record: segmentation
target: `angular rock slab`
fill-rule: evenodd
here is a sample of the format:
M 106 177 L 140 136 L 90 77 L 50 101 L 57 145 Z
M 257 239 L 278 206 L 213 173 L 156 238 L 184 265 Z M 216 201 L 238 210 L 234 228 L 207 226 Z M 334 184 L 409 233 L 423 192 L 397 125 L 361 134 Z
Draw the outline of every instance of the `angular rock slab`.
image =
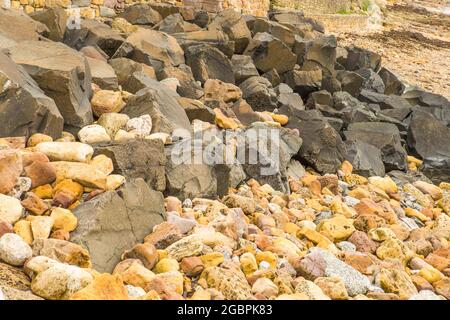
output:
M 110 57 L 115 53 L 125 40 L 119 33 L 104 23 L 94 20 L 85 20 L 83 19 L 80 24 L 80 28 L 73 28 L 66 30 L 64 37 L 64 43 L 77 50 L 87 46 L 93 46 L 101 50 Z
M 93 122 L 93 117 L 90 103 L 91 89 L 91 73 L 86 58 L 78 52 L 60 43 L 49 42 L 23 41 L 10 49 L 11 58 L 18 64 L 22 65 L 45 93 L 54 100 L 60 111 L 67 127 L 66 130 L 75 131 Z
M 138 179 L 127 183 L 120 190 L 106 192 L 78 206 L 74 212 L 78 219 L 78 227 L 71 235 L 71 241 L 82 245 L 89 251 L 94 269 L 100 272 L 112 272 L 124 251 L 132 247 L 137 243 L 142 242 L 145 236 L 152 232 L 154 226 L 163 222 L 166 218 L 164 206 L 164 199 L 162 193 L 150 189 L 143 179 Z
M 184 52 L 175 38 L 163 32 L 142 28 L 131 34 L 121 46 L 114 55 L 113 58 L 126 57 L 138 62 L 144 63 L 153 67 L 158 70 L 166 66 L 177 66 L 184 63 Z
M 153 125 L 152 132 L 163 132 L 171 134 L 176 129 L 181 129 L 189 131 L 191 127 L 189 120 L 184 110 L 177 100 L 177 94 L 171 91 L 168 87 L 153 79 L 147 79 L 147 81 L 151 86 L 138 91 L 135 96 L 130 97 L 122 113 L 127 114 L 130 118 L 139 117 L 148 113 L 151 116 Z
M 29 16 L 24 13 L 17 10 L 1 8 L 0 6 L 0 48 L 6 48 L 14 45 L 22 41 L 29 40 L 38 40 L 41 34 L 48 32 L 48 28 L 43 24 L 30 18 Z
M 415 111 L 412 115 L 408 133 L 407 142 L 410 149 L 424 160 L 423 168 L 420 169 L 434 182 L 450 181 L 450 129 L 444 125 L 430 114 L 422 111 Z
M 158 191 L 164 191 L 166 186 L 165 179 L 165 167 L 166 159 L 164 155 L 164 147 L 162 141 L 158 140 L 153 140 L 137 139 L 124 142 L 115 142 L 97 146 L 95 148 L 95 154 L 101 154 L 105 155 L 113 161 L 114 169 L 114 173 L 122 175 L 128 180 L 138 178 L 142 178 L 154 189 Z
M 0 52 L 0 137 L 11 136 L 29 136 L 38 132 L 52 136 L 54 138 L 59 138 L 63 128 L 63 119 L 53 99 L 49 98 L 38 86 L 36 82 L 28 75 L 22 66 L 17 65 L 4 53 Z

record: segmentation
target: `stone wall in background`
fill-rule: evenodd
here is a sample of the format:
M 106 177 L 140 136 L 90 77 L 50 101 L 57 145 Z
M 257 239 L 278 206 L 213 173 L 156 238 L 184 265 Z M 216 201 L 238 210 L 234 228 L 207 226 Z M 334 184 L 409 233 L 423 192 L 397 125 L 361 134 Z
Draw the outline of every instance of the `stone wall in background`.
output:
M 199 10 L 205 10 L 209 12 L 219 12 L 225 9 L 232 7 L 244 14 L 249 14 L 259 16 L 266 16 L 270 6 L 270 0 L 153 0 L 149 1 L 143 0 L 0 0 L 0 6 L 6 8 L 20 9 L 28 13 L 36 11 L 44 10 L 45 8 L 60 7 L 67 9 L 70 13 L 75 10 L 79 10 L 81 17 L 88 18 L 94 18 L 100 16 L 109 17 L 114 15 L 114 10 L 134 3 L 143 3 L 147 2 L 158 3 L 165 3 L 195 7 Z
M 184 5 L 192 6 L 198 9 L 204 10 L 210 12 L 217 12 L 231 7 L 236 9 L 244 14 L 249 14 L 257 16 L 266 16 L 268 11 L 270 7 L 270 0 L 184 0 Z
M 349 12 L 352 6 L 352 2 L 357 2 L 354 0 L 272 0 L 271 3 L 274 8 L 290 8 L 303 10 L 306 14 L 307 13 L 334 14 L 340 12 Z

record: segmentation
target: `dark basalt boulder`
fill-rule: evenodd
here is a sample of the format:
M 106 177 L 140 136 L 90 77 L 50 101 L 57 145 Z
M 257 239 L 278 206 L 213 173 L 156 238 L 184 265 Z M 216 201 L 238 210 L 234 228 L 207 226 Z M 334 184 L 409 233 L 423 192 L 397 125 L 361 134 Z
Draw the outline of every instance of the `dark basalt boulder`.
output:
M 436 183 L 450 180 L 450 129 L 444 125 L 430 114 L 422 111 L 414 111 L 411 117 L 408 133 L 407 142 L 410 150 L 424 161 L 421 171 Z

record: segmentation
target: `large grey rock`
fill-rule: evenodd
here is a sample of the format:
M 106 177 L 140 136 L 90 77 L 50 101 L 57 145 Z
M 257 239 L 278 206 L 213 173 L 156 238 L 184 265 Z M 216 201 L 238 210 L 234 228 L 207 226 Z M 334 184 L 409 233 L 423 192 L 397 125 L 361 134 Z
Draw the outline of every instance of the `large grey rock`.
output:
M 383 67 L 379 70 L 378 74 L 382 80 L 385 86 L 385 90 L 384 93 L 388 95 L 391 94 L 400 95 L 404 92 L 405 88 L 405 86 L 394 73 L 387 69 Z
M 197 197 L 214 198 L 217 194 L 217 178 L 213 166 L 211 166 L 202 162 L 195 164 L 193 160 L 181 161 L 179 157 L 182 157 L 178 150 L 182 150 L 186 145 L 183 144 L 187 142 L 182 141 L 166 147 L 166 155 L 167 159 L 166 166 L 166 189 L 165 193 L 168 195 L 175 196 L 182 200 L 189 198 L 191 199 Z M 187 143 L 190 144 L 189 139 Z M 188 153 L 192 155 L 194 153 Z
M 367 68 L 363 68 L 356 71 L 358 74 L 364 78 L 363 87 L 366 89 L 377 92 L 378 93 L 385 93 L 386 90 L 385 85 L 382 79 L 379 74 L 375 73 L 372 69 Z
M 406 158 L 407 154 L 401 143 L 401 137 L 398 129 L 394 124 L 377 122 L 362 122 L 358 123 L 353 123 L 349 125 L 348 130 L 344 133 L 347 140 L 358 140 L 363 141 L 376 147 L 381 150 L 384 163 L 387 171 L 396 170 L 405 170 L 407 166 Z
M 129 181 L 133 179 L 142 178 L 154 189 L 158 191 L 164 191 L 166 186 L 165 181 L 165 167 L 166 159 L 164 155 L 164 146 L 161 140 L 155 140 L 138 139 L 122 142 L 114 142 L 95 146 L 95 155 L 102 154 L 113 160 L 114 173 L 122 175 Z
M 92 123 L 93 117 L 90 103 L 90 99 L 92 91 L 91 86 L 91 73 L 86 59 L 83 55 L 61 43 L 30 41 L 24 41 L 9 49 L 12 59 L 18 64 L 22 65 L 39 86 L 48 96 L 54 100 L 58 108 L 64 119 L 66 130 L 72 131 L 76 131 L 85 126 Z
M 348 53 L 347 58 L 345 62 L 345 68 L 350 71 L 354 71 L 358 70 L 362 68 L 370 68 L 376 72 L 379 70 L 381 63 L 381 57 L 379 54 L 372 52 L 368 50 L 353 46 L 346 49 Z
M 254 76 L 249 78 L 240 84 L 239 88 L 240 88 L 243 94 L 243 99 L 245 99 L 254 111 L 273 111 L 277 106 L 277 96 L 270 82 L 266 78 L 258 76 Z
M 78 227 L 71 235 L 71 241 L 82 245 L 89 251 L 94 269 L 100 272 L 112 272 L 115 266 L 121 259 L 123 252 L 138 243 L 143 241 L 144 237 L 151 233 L 154 226 L 163 222 L 165 218 L 164 199 L 162 193 L 150 189 L 143 179 L 127 182 L 119 191 L 108 191 L 77 207 L 74 212 L 78 219 Z
M 305 100 L 308 98 L 309 94 L 315 91 L 321 90 L 322 87 L 323 73 L 322 69 L 317 68 L 310 70 L 303 70 L 297 67 L 297 68 L 287 72 L 284 77 L 285 79 L 285 83 L 289 85 L 289 86 Z
M 246 49 L 251 39 L 251 33 L 242 15 L 232 8 L 230 8 L 219 13 L 209 25 L 208 28 L 218 28 L 224 31 L 228 36 L 230 40 L 235 42 L 235 52 L 240 54 Z
M 182 15 L 178 13 L 167 16 L 163 21 L 162 20 L 159 24 L 158 30 L 169 34 L 182 33 L 197 31 L 201 30 L 201 28 L 195 24 L 185 21 Z
M 99 21 L 87 19 L 88 20 L 82 19 L 79 27 L 74 27 L 67 29 L 64 38 L 64 43 L 77 50 L 87 46 L 92 46 L 101 50 L 111 58 L 124 41 L 124 38 L 116 31 L 112 29 L 107 25 Z
M 106 62 L 104 61 L 87 57 L 88 64 L 91 71 L 92 82 L 98 85 L 101 89 L 108 90 L 118 90 L 119 88 L 118 79 L 113 68 Z
M 394 95 L 393 94 L 389 95 L 382 94 L 364 89 L 360 93 L 359 98 L 361 101 L 369 103 L 378 104 L 382 110 L 387 109 L 396 109 L 407 108 L 411 107 L 411 106 L 406 99 L 400 96 Z
M 450 101 L 442 95 L 432 93 L 417 89 L 405 92 L 402 96 L 404 98 L 413 106 L 418 105 L 426 107 L 446 108 L 450 108 Z
M 207 44 L 203 44 L 199 45 L 191 46 L 186 50 L 186 64 L 189 65 L 193 73 L 195 79 L 203 83 L 210 79 L 218 79 L 227 83 L 235 83 L 234 72 L 230 61 L 219 49 Z
M 27 15 L 25 13 L 18 10 L 11 9 L 7 9 L 0 7 L 0 48 L 7 48 L 16 44 L 22 41 L 31 40 L 40 40 L 41 35 L 48 34 L 49 30 L 45 25 L 32 19 Z
M 259 33 L 266 32 L 270 34 L 280 40 L 291 49 L 295 42 L 295 33 L 290 29 L 284 25 L 274 21 L 271 21 L 266 18 L 258 17 L 253 20 L 251 24 L 251 30 L 253 35 Z
M 182 48 L 187 51 L 189 47 L 200 45 L 209 45 L 217 49 L 230 59 L 235 51 L 235 41 L 229 41 L 227 34 L 220 29 L 216 28 L 212 28 L 210 29 L 205 29 L 196 31 L 179 33 L 173 34 Z
M 233 55 L 231 61 L 236 82 L 236 84 L 239 84 L 251 77 L 255 76 L 259 76 L 259 75 L 258 71 L 253 63 L 252 59 L 250 56 L 240 55 Z
M 362 89 L 364 81 L 364 79 L 362 76 L 355 72 L 347 71 L 342 70 L 337 72 L 337 77 L 336 75 L 337 80 L 341 83 L 341 87 L 342 91 L 345 91 L 351 94 L 352 96 L 357 97 L 360 93 Z
M 122 87 L 122 89 L 129 92 L 134 94 L 140 90 L 150 86 L 153 82 L 150 80 L 155 79 L 155 72 L 153 68 L 142 63 L 136 62 L 130 59 L 126 58 L 118 58 L 109 60 L 109 64 L 113 69 L 117 77 L 118 82 Z
M 385 174 L 385 168 L 382 159 L 382 155 L 380 150 L 374 146 L 362 141 L 355 140 L 351 141 L 346 141 L 347 159 L 352 163 L 355 173 L 366 177 L 375 176 L 379 176 L 383 177 Z
M 29 136 L 35 133 L 40 132 L 56 138 L 60 137 L 63 127 L 63 119 L 54 101 L 43 93 L 37 84 L 26 72 L 22 66 L 17 65 L 6 55 L 0 52 L 0 93 L 0 136 Z
M 412 114 L 407 140 L 409 149 L 424 160 L 422 171 L 431 179 L 435 182 L 450 181 L 450 129 L 444 125 L 430 114 L 422 111 L 416 111 Z
M 190 130 L 190 122 L 185 112 L 177 100 L 176 93 L 173 93 L 169 88 L 155 80 L 149 79 L 148 81 L 150 86 L 137 92 L 136 95 L 129 98 L 126 105 L 122 111 L 122 113 L 126 114 L 132 118 L 141 116 L 148 113 L 152 118 L 152 132 L 160 132 L 171 133 L 176 129 Z
M 280 74 L 293 69 L 296 63 L 297 59 L 296 55 L 291 50 L 291 49 L 278 39 L 267 33 L 258 33 L 253 39 L 252 43 L 247 47 L 245 54 L 251 56 L 258 70 L 265 72 L 275 69 Z
M 304 164 L 312 167 L 319 172 L 324 173 L 335 173 L 345 158 L 346 154 L 345 144 L 337 131 L 319 114 L 314 110 L 307 111 L 295 109 L 291 107 L 282 107 L 279 112 L 289 117 L 288 128 L 295 128 L 299 130 L 303 143 L 298 153 L 295 158 L 300 160 Z
M 114 54 L 113 58 L 126 57 L 138 62 L 144 63 L 155 68 L 156 71 L 166 66 L 177 66 L 185 62 L 183 49 L 180 46 L 175 38 L 165 33 L 154 30 L 141 28 L 137 31 L 132 33 Z
M 202 88 L 195 80 L 190 67 L 186 65 L 181 65 L 178 67 L 174 67 L 172 66 L 166 67 L 156 74 L 159 81 L 163 80 L 167 78 L 174 78 L 178 80 L 179 84 L 177 87 L 177 92 L 183 97 L 194 99 L 198 99 L 202 97 L 204 93 Z
M 285 128 L 277 129 L 272 128 L 260 122 L 250 126 L 246 132 L 245 145 L 243 146 L 238 145 L 238 150 L 245 151 L 245 161 L 242 165 L 245 172 L 249 178 L 253 178 L 262 184 L 270 184 L 274 189 L 285 193 L 289 192 L 287 168 L 293 156 L 297 154 L 302 144 L 302 138 L 295 134 L 290 130 Z M 257 161 L 253 158 L 253 163 L 251 158 L 256 155 Z M 255 134 L 251 133 L 258 132 Z
M 43 34 L 52 41 L 63 41 L 64 36 L 67 26 L 68 20 L 68 16 L 65 10 L 61 8 L 51 8 L 46 10 L 40 11 L 36 11 L 30 14 L 30 17 L 34 20 L 43 23 L 49 30 L 49 32 Z
M 126 20 L 130 23 L 134 25 L 143 25 L 154 26 L 162 21 L 162 17 L 160 13 L 152 8 L 149 4 L 144 3 L 140 4 L 136 4 L 128 7 L 122 13 L 117 16 Z

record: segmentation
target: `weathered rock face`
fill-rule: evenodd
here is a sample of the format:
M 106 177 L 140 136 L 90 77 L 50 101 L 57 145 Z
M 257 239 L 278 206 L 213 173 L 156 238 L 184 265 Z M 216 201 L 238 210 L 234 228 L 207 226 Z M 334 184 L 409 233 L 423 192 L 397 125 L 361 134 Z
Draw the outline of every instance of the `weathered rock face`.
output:
M 415 153 L 419 155 L 424 161 L 423 170 L 426 175 L 434 181 L 438 182 L 450 180 L 450 146 L 448 142 L 450 137 L 450 129 L 444 125 L 430 114 L 422 111 L 416 111 L 412 114 L 407 139 L 409 148 Z
M 120 257 L 125 250 L 131 247 L 136 243 L 142 242 L 145 236 L 149 234 L 154 226 L 164 221 L 165 217 L 164 203 L 162 194 L 149 188 L 143 179 L 138 179 L 133 182 L 129 182 L 116 192 L 112 191 L 102 194 L 79 206 L 74 212 L 78 219 L 78 228 L 71 236 L 71 240 L 82 245 L 89 251 L 94 269 L 103 272 L 112 272 L 116 264 L 120 261 Z
M 68 17 L 64 9 L 60 8 L 51 8 L 46 10 L 34 12 L 30 16 L 33 20 L 37 21 L 45 25 L 49 30 L 48 35 L 45 31 L 44 35 L 48 38 L 53 41 L 62 41 L 66 30 Z
M 63 119 L 55 103 L 50 97 L 46 96 L 36 83 L 26 72 L 22 66 L 17 65 L 6 55 L 0 52 L 0 86 L 2 89 L 0 96 L 0 121 L 2 124 L 0 128 L 0 136 L 30 136 L 37 132 L 41 132 L 56 138 L 60 137 L 63 127 Z
M 184 63 L 184 53 L 182 49 L 175 38 L 165 33 L 153 30 L 140 28 L 139 30 L 131 34 L 116 52 L 113 58 L 117 58 L 124 57 L 132 59 L 137 62 L 141 62 L 153 67 L 158 70 L 166 66 L 177 66 Z
M 275 92 L 270 82 L 264 77 L 255 76 L 249 78 L 243 82 L 239 86 L 242 91 L 244 99 L 249 103 L 253 110 L 258 111 L 273 111 L 277 106 L 277 97 Z
M 47 27 L 41 23 L 32 19 L 24 13 L 19 11 L 0 7 L 0 48 L 6 48 L 14 45 L 22 41 L 31 40 L 38 40 L 41 34 L 48 32 Z
M 209 28 L 219 28 L 223 30 L 228 36 L 230 40 L 235 42 L 235 52 L 239 54 L 243 52 L 247 47 L 250 41 L 251 37 L 251 33 L 242 15 L 233 9 L 228 9 L 219 13 L 214 19 L 209 26 Z
M 22 65 L 25 69 L 44 91 L 50 97 L 54 100 L 64 119 L 66 130 L 76 130 L 84 126 L 89 124 L 93 121 L 92 112 L 89 101 L 91 93 L 91 75 L 89 67 L 85 58 L 77 52 L 59 43 L 46 42 L 24 41 L 10 49 L 11 58 L 18 64 Z
M 164 147 L 162 141 L 158 140 L 150 140 L 138 139 L 124 142 L 117 142 L 101 145 L 95 147 L 95 154 L 102 154 L 113 160 L 114 171 L 113 173 L 122 175 L 128 180 L 139 178 L 144 179 L 152 189 L 159 191 L 164 191 L 166 186 L 165 179 L 165 167 L 166 159 L 164 155 Z
M 373 176 L 385 176 L 385 168 L 382 159 L 382 155 L 380 150 L 372 145 L 367 143 L 363 141 L 354 140 L 346 141 L 347 158 L 352 164 L 354 168 L 355 173 L 359 174 L 366 177 Z
M 260 71 L 265 72 L 275 69 L 280 74 L 292 70 L 296 63 L 297 57 L 284 43 L 271 35 L 267 33 L 258 33 L 253 39 L 253 43 L 247 48 L 246 53 L 247 55 L 251 55 L 255 63 L 255 65 Z
M 113 30 L 107 25 L 98 21 L 82 19 L 79 27 L 66 30 L 64 37 L 64 43 L 77 50 L 87 46 L 92 46 L 100 50 L 110 57 L 114 54 L 124 41 L 122 37 L 118 32 Z
M 288 116 L 290 120 L 286 127 L 293 128 L 298 128 L 303 142 L 298 154 L 294 157 L 300 159 L 320 172 L 327 173 L 334 173 L 345 158 L 346 152 L 345 145 L 340 136 L 336 131 L 323 117 L 319 116 L 313 111 L 305 111 L 282 107 L 279 112 Z
M 186 55 L 186 64 L 190 66 L 196 80 L 203 83 L 210 79 L 218 79 L 224 82 L 231 83 L 235 83 L 233 68 L 229 59 L 220 51 L 216 48 L 206 44 L 189 46 L 185 53 Z
M 396 170 L 402 170 L 406 169 L 406 152 L 402 145 L 399 130 L 395 125 L 387 123 L 367 122 L 362 122 L 360 123 L 351 123 L 345 134 L 347 140 L 358 140 L 363 141 L 376 147 L 381 150 L 382 155 L 387 171 Z
M 137 5 L 131 6 L 125 9 L 118 17 L 123 18 L 133 25 L 146 25 L 153 26 L 159 23 L 163 19 L 159 12 L 155 10 L 148 4 L 139 4 Z
M 151 66 L 146 65 L 142 63 L 139 63 L 127 58 L 117 58 L 109 60 L 109 65 L 113 68 L 115 73 L 117 76 L 118 84 L 122 86 L 122 89 L 134 94 L 140 90 L 151 86 L 151 80 L 156 78 L 155 71 Z
M 190 130 L 190 123 L 185 112 L 178 102 L 172 91 L 168 88 L 155 80 L 149 79 L 148 81 L 151 86 L 141 90 L 129 99 L 122 113 L 126 114 L 131 118 L 138 117 L 147 114 L 151 115 L 153 126 L 153 132 L 161 132 L 172 133 L 174 129 L 184 129 L 188 131 Z

